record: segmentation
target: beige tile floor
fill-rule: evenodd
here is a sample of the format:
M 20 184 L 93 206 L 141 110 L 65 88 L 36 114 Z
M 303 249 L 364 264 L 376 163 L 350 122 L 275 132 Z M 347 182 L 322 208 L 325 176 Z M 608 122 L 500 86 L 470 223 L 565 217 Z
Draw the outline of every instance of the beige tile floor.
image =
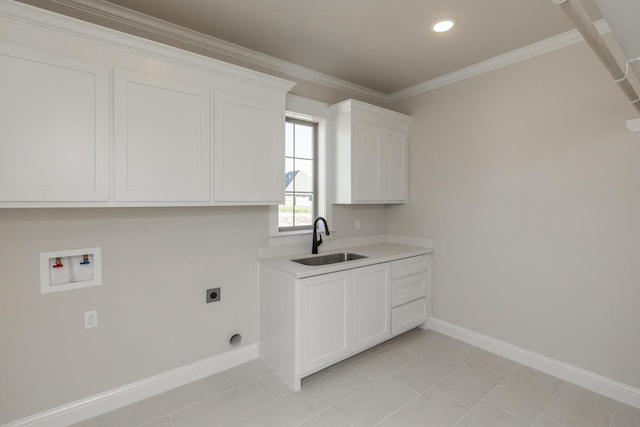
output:
M 292 393 L 258 360 L 251 362 L 78 424 L 77 427 L 206 427 L 249 427 L 253 426 L 278 427 L 353 427 L 368 426 L 393 427 L 640 427 L 640 410 L 628 406 L 435 332 L 416 329 L 306 378 L 300 392 Z

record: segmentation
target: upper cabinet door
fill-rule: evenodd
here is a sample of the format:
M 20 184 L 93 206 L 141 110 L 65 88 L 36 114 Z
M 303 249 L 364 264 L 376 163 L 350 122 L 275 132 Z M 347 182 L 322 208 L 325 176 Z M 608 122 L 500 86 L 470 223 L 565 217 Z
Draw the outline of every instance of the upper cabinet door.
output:
M 406 133 L 393 130 L 384 130 L 381 135 L 381 146 L 380 144 L 382 179 L 381 183 L 382 191 L 382 199 L 389 202 L 406 202 L 408 198 L 407 184 L 408 180 L 408 143 Z
M 7 43 L 0 43 L 0 179 L 0 201 L 44 202 L 109 201 L 109 69 L 102 65 Z
M 210 89 L 160 77 L 116 69 L 114 79 L 115 158 L 115 201 L 190 202 L 209 201 L 211 197 L 211 112 Z
M 352 156 L 353 168 L 353 200 L 359 202 L 380 201 L 382 197 L 381 190 L 381 130 L 376 127 L 359 123 L 354 123 L 353 128 L 353 152 Z
M 284 160 L 283 156 L 284 136 L 284 116 L 283 101 L 271 103 L 245 96 L 221 92 L 215 94 L 215 181 L 214 201 L 226 203 L 278 204 L 284 201 Z

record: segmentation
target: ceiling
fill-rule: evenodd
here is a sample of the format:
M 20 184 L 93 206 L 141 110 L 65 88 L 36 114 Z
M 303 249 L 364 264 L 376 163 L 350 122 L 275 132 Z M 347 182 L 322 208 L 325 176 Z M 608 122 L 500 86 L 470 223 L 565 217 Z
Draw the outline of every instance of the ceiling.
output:
M 120 5 L 344 80 L 385 93 L 391 93 L 530 44 L 572 29 L 572 25 L 561 9 L 550 0 L 179 0 L 109 0 L 114 4 Z M 451 32 L 442 34 L 433 33 L 430 29 L 431 22 L 443 17 L 454 17 L 458 24 Z M 582 1 L 594 20 L 602 17 L 593 0 Z
M 318 72 L 386 94 L 395 92 L 562 33 L 571 30 L 573 26 L 560 7 L 549 0 L 179 0 L 111 0 L 107 1 L 93 0 L 87 2 L 119 5 L 271 56 Z M 430 24 L 443 16 L 456 18 L 457 25 L 451 32 L 438 34 L 431 31 Z M 594 0 L 581 0 L 593 20 L 603 18 Z M 48 0 L 49 3 L 84 3 L 77 0 Z M 48 3 L 42 0 L 21 0 L 28 3 Z

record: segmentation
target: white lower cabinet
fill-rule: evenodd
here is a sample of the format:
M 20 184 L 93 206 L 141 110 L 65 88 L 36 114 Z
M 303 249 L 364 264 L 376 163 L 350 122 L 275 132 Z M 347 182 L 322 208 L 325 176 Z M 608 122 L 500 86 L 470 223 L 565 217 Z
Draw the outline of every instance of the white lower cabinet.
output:
M 349 318 L 352 295 L 350 283 L 352 274 L 348 271 L 314 277 L 300 280 L 298 301 L 299 309 L 298 321 L 299 325 L 299 364 L 301 372 L 309 372 L 349 354 L 351 345 L 349 337 Z
M 391 263 L 392 279 L 392 299 L 391 322 L 392 335 L 394 336 L 425 323 L 428 319 L 429 314 L 430 274 L 431 259 L 429 255 L 406 258 Z
M 428 255 L 409 258 L 300 279 L 296 279 L 293 275 L 263 263 L 259 263 L 259 305 L 260 357 L 287 386 L 298 391 L 302 378 L 361 351 L 426 322 L 429 310 L 428 283 L 430 260 Z
M 390 265 L 387 263 L 299 280 L 299 363 L 301 373 L 310 373 L 353 353 L 381 342 L 390 337 Z

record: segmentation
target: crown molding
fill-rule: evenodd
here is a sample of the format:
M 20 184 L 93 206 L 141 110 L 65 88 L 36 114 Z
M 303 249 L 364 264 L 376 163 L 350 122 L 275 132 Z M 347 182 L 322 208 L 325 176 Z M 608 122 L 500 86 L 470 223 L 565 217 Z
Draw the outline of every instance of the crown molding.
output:
M 380 102 L 385 102 L 386 94 L 304 67 L 241 46 L 215 37 L 211 36 L 117 5 L 101 0 L 50 0 L 59 5 L 149 33 L 173 40 L 219 55 L 224 55 L 251 64 L 307 81 L 343 91 Z
M 455 83 L 513 64 L 583 41 L 583 38 L 578 31 L 574 29 L 566 32 L 506 53 L 475 64 L 389 94 L 384 101 L 389 102 L 395 102 L 440 88 Z M 611 31 L 607 22 L 603 19 L 594 23 L 601 35 Z
M 183 27 L 101 0 L 49 0 L 52 2 L 68 8 L 166 38 L 219 55 L 224 55 L 260 67 L 306 81 L 342 91 L 380 103 L 392 103 L 421 94 L 483 74 L 540 55 L 580 42 L 584 39 L 576 29 L 572 30 L 475 64 L 389 94 L 371 89 L 286 61 Z M 601 35 L 611 31 L 605 19 L 594 22 Z

